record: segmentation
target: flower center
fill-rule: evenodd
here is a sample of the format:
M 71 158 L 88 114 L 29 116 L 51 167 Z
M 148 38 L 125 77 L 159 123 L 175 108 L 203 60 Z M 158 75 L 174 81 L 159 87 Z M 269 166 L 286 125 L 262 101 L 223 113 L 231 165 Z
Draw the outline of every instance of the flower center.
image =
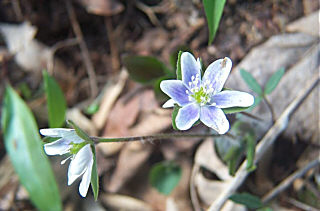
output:
M 214 91 L 211 83 L 207 80 L 202 83 L 201 82 L 200 75 L 198 74 L 196 75 L 191 77 L 191 82 L 189 82 L 190 92 L 189 90 L 185 90 L 188 95 L 189 101 L 194 101 L 200 105 L 202 106 L 205 105 L 210 101 L 213 90 Z
M 79 143 L 75 143 L 71 142 L 70 145 L 71 146 L 70 149 L 70 153 L 74 155 L 78 153 L 81 148 L 83 147 L 87 144 L 89 144 L 85 142 Z

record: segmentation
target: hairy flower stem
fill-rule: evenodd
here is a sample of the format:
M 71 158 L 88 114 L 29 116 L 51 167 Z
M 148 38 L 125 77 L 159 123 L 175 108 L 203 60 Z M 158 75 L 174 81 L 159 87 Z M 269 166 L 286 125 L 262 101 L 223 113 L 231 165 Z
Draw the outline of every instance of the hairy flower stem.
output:
M 95 137 L 91 137 L 95 144 L 97 144 L 103 142 L 123 142 L 142 141 L 150 141 L 162 139 L 181 138 L 194 138 L 217 137 L 222 135 L 215 134 L 193 133 L 161 133 L 163 134 L 158 134 L 147 136 L 135 136 L 131 137 L 111 138 L 105 138 Z M 236 138 L 230 134 L 225 134 L 225 136 L 231 137 L 232 138 Z

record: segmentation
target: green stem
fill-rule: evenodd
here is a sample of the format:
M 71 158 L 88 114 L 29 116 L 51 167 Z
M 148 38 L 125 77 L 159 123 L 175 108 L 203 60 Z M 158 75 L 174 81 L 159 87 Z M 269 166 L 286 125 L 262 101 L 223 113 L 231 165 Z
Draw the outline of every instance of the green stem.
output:
M 263 98 L 263 99 L 265 102 L 271 114 L 272 121 L 273 125 L 276 121 L 275 117 L 275 113 L 271 104 L 266 97 L 265 95 Z
M 94 142 L 96 144 L 103 142 L 123 142 L 142 141 L 150 141 L 162 139 L 179 138 L 196 138 L 201 137 L 199 138 L 212 137 L 217 137 L 222 135 L 214 134 L 194 133 L 164 133 L 162 134 L 158 134 L 147 136 L 135 136 L 129 137 L 113 138 L 109 138 L 91 137 L 91 138 Z M 230 134 L 224 134 L 226 136 L 230 136 L 228 137 L 235 138 Z

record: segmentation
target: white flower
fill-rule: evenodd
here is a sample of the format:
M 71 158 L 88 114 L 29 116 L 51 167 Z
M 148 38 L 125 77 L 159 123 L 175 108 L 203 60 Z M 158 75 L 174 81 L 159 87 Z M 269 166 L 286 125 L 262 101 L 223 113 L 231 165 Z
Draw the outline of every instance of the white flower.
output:
M 56 155 L 71 154 L 68 158 L 62 161 L 61 164 L 64 164 L 71 157 L 71 161 L 68 170 L 68 185 L 71 185 L 78 177 L 82 176 L 82 180 L 79 187 L 79 192 L 82 197 L 85 197 L 87 194 L 89 186 L 91 179 L 91 174 L 94 160 L 93 159 L 93 155 L 91 147 L 89 143 L 79 137 L 74 129 L 55 128 L 53 129 L 41 129 L 40 133 L 44 136 L 59 138 L 59 139 L 53 142 L 44 145 L 44 149 L 47 155 Z

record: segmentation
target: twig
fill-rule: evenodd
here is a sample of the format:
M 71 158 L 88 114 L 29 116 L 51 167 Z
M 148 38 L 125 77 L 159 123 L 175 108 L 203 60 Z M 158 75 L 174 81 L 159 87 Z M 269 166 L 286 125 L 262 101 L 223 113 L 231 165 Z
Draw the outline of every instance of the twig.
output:
M 86 66 L 87 73 L 89 77 L 89 81 L 91 90 L 91 98 L 93 98 L 97 95 L 98 91 L 96 76 L 93 65 L 90 58 L 88 49 L 86 43 L 84 42 L 83 35 L 78 22 L 76 16 L 74 9 L 70 0 L 67 0 L 66 3 L 68 13 L 71 24 L 74 32 L 78 40 L 85 66 Z
M 275 113 L 271 104 L 266 97 L 265 95 L 263 98 L 263 99 L 267 106 L 271 114 L 272 122 L 274 124 L 276 120 L 276 118 Z
M 70 46 L 78 44 L 78 39 L 74 38 L 70 38 L 72 39 L 69 39 L 57 42 L 57 43 L 50 48 L 50 52 L 51 54 L 50 58 L 47 63 L 47 68 L 49 73 L 52 74 L 53 74 L 54 64 L 54 55 L 56 52 L 58 50 L 64 47 Z
M 261 118 L 247 112 L 243 112 L 245 111 L 242 112 L 240 113 L 246 116 L 255 120 L 262 121 L 264 120 L 262 119 Z
M 143 141 L 148 141 L 150 142 L 154 140 L 170 139 L 175 138 L 190 138 L 203 137 L 201 138 L 210 137 L 219 137 L 224 136 L 233 137 L 232 135 L 228 133 L 223 135 L 214 134 L 206 133 L 188 133 L 181 132 L 177 133 L 166 133 L 158 134 L 147 136 L 135 136 L 129 137 L 111 138 L 91 137 L 91 138 L 94 142 L 96 144 L 104 142 L 124 142 Z
M 135 1 L 136 7 L 145 13 L 148 17 L 152 23 L 153 24 L 157 26 L 160 26 L 161 25 L 160 22 L 156 16 L 154 10 L 150 7 L 146 5 L 139 1 Z
M 120 65 L 119 58 L 119 52 L 117 46 L 116 40 L 115 39 L 113 30 L 112 21 L 111 17 L 106 16 L 105 19 L 105 24 L 106 26 L 109 43 L 111 56 L 111 62 L 112 68 L 114 72 L 119 69 Z
M 287 200 L 286 201 L 298 208 L 299 208 L 306 211 L 320 211 L 320 210 L 310 206 L 306 204 L 296 200 L 292 198 L 287 198 Z
M 305 83 L 309 85 L 303 90 L 299 94 L 287 107 L 278 119 L 264 136 L 260 142 L 257 146 L 255 159 L 254 164 L 258 163 L 261 158 L 264 154 L 272 145 L 281 132 L 283 132 L 287 126 L 289 121 L 289 118 L 298 107 L 311 92 L 315 88 L 319 81 L 319 77 L 317 73 L 311 82 Z M 249 173 L 246 169 L 247 161 L 246 159 L 241 165 L 234 178 L 229 182 L 229 186 L 225 188 L 216 200 L 210 206 L 207 211 L 220 211 L 224 204 L 228 199 L 238 188 L 245 180 Z
M 268 193 L 262 198 L 262 202 L 265 203 L 269 202 L 271 200 L 280 193 L 286 189 L 297 179 L 301 177 L 305 174 L 311 169 L 319 165 L 320 163 L 320 158 L 317 158 L 311 162 L 306 166 L 305 167 L 300 169 L 292 174 L 284 180 L 271 191 Z
M 17 19 L 17 21 L 22 21 L 23 19 L 23 17 L 20 5 L 19 0 L 14 0 L 10 1 L 12 2 L 13 9 Z
M 199 202 L 195 187 L 195 177 L 197 173 L 199 170 L 199 165 L 195 163 L 192 169 L 192 171 L 190 181 L 190 191 L 191 201 L 193 206 L 193 210 L 197 211 L 201 211 L 200 203 Z

